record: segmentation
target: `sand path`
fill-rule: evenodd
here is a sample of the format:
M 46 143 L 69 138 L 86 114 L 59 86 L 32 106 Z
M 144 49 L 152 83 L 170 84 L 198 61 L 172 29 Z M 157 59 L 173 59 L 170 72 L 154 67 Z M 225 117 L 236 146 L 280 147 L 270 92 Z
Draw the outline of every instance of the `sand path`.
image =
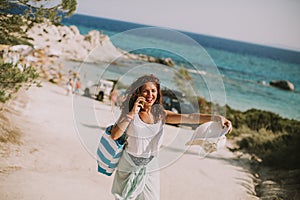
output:
M 16 109 L 22 113 L 13 115 L 13 125 L 22 130 L 21 145 L 9 145 L 1 148 L 8 148 L 10 152 L 8 156 L 2 156 L 0 160 L 0 200 L 16 199 L 21 200 L 50 199 L 63 200 L 67 199 L 78 200 L 89 199 L 87 200 L 98 199 L 109 200 L 113 198 L 110 192 L 113 177 L 108 177 L 98 173 L 94 153 L 98 140 L 104 127 L 113 122 L 117 114 L 112 113 L 110 106 L 104 104 L 85 97 L 77 96 L 73 98 L 65 95 L 65 89 L 49 83 L 43 83 L 43 88 L 32 88 L 24 94 L 28 101 L 16 100 L 23 103 L 16 104 Z M 235 156 L 226 148 L 202 158 L 198 155 L 199 149 L 195 147 L 187 149 L 184 144 L 190 137 L 191 130 L 173 127 L 166 125 L 165 131 L 166 135 L 164 145 L 161 152 L 161 200 L 168 200 L 196 199 L 217 200 L 258 199 L 252 195 L 254 190 L 252 175 L 235 160 Z

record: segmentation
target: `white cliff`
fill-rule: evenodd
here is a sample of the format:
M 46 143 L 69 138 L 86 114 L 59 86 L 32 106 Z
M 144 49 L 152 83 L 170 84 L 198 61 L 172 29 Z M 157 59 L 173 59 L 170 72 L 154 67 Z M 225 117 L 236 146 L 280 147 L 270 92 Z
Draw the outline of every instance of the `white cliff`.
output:
M 99 31 L 95 30 L 90 31 L 87 35 L 81 35 L 77 27 L 75 26 L 56 26 L 52 24 L 45 22 L 46 23 L 37 24 L 32 27 L 27 33 L 29 37 L 33 38 L 32 44 L 35 46 L 35 49 L 42 49 L 46 51 L 50 55 L 56 56 L 64 59 L 76 61 L 81 61 L 93 63 L 102 62 L 111 62 L 117 58 L 129 59 L 136 60 L 142 60 L 142 61 L 159 63 L 165 65 L 172 66 L 175 64 L 171 58 L 155 58 L 151 56 L 141 54 L 137 55 L 131 54 L 115 47 L 108 36 L 103 34 Z
M 49 55 L 57 56 L 64 59 L 72 60 L 76 61 L 95 62 L 110 62 L 116 58 L 122 56 L 122 53 L 113 45 L 108 36 L 105 35 L 98 31 L 94 30 L 85 35 L 81 35 L 77 27 L 75 26 L 57 26 L 47 23 L 43 23 L 41 24 L 37 24 L 30 29 L 27 33 L 29 37 L 33 38 L 32 43 L 36 49 L 43 49 L 47 51 Z

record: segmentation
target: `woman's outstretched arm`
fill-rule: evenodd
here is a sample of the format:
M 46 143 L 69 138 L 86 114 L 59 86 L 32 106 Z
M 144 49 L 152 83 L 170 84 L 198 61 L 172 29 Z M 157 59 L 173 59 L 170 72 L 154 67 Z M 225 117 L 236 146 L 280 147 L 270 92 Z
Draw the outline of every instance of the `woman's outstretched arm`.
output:
M 201 124 L 206 122 L 213 121 L 220 122 L 222 126 L 223 127 L 227 127 L 231 126 L 231 121 L 230 121 L 223 116 L 219 115 L 203 114 L 199 113 L 185 114 L 179 114 L 166 110 L 166 123 L 175 124 Z M 229 132 L 231 132 L 232 129 L 231 128 Z

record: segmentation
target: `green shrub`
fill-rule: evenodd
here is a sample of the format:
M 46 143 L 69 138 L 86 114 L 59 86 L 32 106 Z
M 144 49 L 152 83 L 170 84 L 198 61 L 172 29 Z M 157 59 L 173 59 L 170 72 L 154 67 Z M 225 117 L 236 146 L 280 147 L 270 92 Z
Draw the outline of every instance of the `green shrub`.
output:
M 9 99 L 11 98 L 12 94 L 16 93 L 19 89 L 23 86 L 27 88 L 31 86 L 32 85 L 41 86 L 40 83 L 35 80 L 39 77 L 39 76 L 38 72 L 32 66 L 28 66 L 24 65 L 18 67 L 18 64 L 6 63 L 0 63 L 0 102 L 4 103 Z
M 233 129 L 232 134 L 226 135 L 230 138 L 241 138 L 237 143 L 239 145 L 239 149 L 256 155 L 262 159 L 262 164 L 273 168 L 282 169 L 300 169 L 300 157 L 297 155 L 300 150 L 300 121 L 284 118 L 279 115 L 272 112 L 255 109 L 251 109 L 244 112 L 237 110 L 235 110 L 228 106 L 225 106 L 226 110 L 226 118 L 232 121 Z M 205 99 L 199 97 L 199 105 L 214 107 L 220 110 L 223 110 L 217 106 L 211 106 L 211 102 L 205 102 Z

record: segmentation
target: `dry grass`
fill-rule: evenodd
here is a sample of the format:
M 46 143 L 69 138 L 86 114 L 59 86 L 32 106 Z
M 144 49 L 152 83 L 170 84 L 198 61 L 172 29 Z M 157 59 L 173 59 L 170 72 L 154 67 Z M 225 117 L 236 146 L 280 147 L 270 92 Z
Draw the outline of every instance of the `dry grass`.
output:
M 13 122 L 11 121 L 7 115 L 11 115 L 6 110 L 1 111 L 0 114 L 0 142 L 3 143 L 8 143 L 19 144 L 20 142 L 20 137 L 21 135 L 20 130 L 12 125 Z
M 15 125 L 15 117 L 21 115 L 22 110 L 28 101 L 25 93 L 25 89 L 21 89 L 19 92 L 14 95 L 13 96 L 9 101 L 4 104 L 2 102 L 0 105 L 0 143 L 5 144 L 20 144 L 21 142 L 21 130 L 17 127 Z

